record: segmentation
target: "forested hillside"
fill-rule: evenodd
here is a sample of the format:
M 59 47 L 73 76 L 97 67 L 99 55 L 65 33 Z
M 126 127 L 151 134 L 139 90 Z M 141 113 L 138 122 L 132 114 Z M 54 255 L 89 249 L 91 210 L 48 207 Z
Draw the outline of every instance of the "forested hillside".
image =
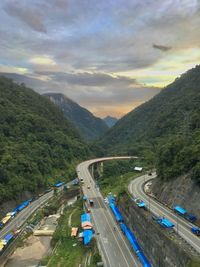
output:
M 104 153 L 115 154 L 124 153 L 144 155 L 148 157 L 152 160 L 156 158 L 158 174 L 165 179 L 177 176 L 192 169 L 192 176 L 195 180 L 200 182 L 200 66 L 197 66 L 190 70 L 177 79 L 163 90 L 151 100 L 131 112 L 125 116 L 105 135 L 103 139 L 98 142 L 98 145 L 104 149 Z
M 95 139 L 103 135 L 108 129 L 108 127 L 105 122 L 101 119 L 96 117 L 89 111 L 70 99 L 64 95 L 60 93 L 45 93 L 47 94 L 43 94 L 50 99 L 54 104 L 58 106 L 60 110 L 62 110 L 66 118 L 70 120 L 74 125 L 77 129 L 82 137 L 87 141 L 90 141 Z
M 84 159 L 88 154 L 88 149 L 70 122 L 66 120 L 62 112 L 57 109 L 49 100 L 22 85 L 18 85 L 6 78 L 0 76 L 0 203 L 9 199 L 13 199 L 25 190 L 33 193 L 38 190 L 46 187 L 50 178 L 54 179 L 54 175 L 64 176 L 68 169 L 75 160 Z

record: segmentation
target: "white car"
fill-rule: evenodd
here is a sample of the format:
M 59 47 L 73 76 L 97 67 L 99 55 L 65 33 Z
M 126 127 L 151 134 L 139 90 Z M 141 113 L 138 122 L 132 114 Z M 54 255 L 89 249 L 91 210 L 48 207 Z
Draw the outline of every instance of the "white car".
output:
M 107 204 L 109 203 L 108 198 L 104 198 L 104 203 Z

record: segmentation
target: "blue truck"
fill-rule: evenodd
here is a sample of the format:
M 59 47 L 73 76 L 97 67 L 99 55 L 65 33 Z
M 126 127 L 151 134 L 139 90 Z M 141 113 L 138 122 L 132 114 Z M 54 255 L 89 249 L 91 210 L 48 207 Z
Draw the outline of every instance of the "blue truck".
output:
M 174 225 L 172 222 L 164 217 L 161 217 L 154 215 L 153 214 L 152 219 L 158 223 L 161 227 L 169 229 L 173 229 Z
M 193 223 L 197 220 L 197 217 L 193 214 L 188 213 L 185 209 L 180 206 L 176 206 L 173 208 L 175 213 L 181 216 L 187 220 Z
M 197 236 L 200 236 L 200 228 L 196 227 L 192 227 L 191 229 L 192 233 L 193 233 Z

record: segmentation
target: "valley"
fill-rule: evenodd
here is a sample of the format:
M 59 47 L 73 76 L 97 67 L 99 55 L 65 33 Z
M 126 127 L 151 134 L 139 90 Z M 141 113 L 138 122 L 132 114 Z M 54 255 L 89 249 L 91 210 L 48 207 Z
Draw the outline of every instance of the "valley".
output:
M 200 192 L 200 66 L 198 65 L 183 74 L 153 97 L 118 120 L 110 116 L 103 119 L 98 118 L 88 110 L 61 93 L 51 93 L 39 94 L 23 84 L 17 83 L 8 78 L 0 77 L 0 228 L 0 265 L 7 266 L 34 264 L 39 266 L 62 267 L 92 267 L 96 266 L 115 267 L 133 266 L 156 267 L 200 267 L 200 210 L 199 206 Z M 73 192 L 77 200 L 69 206 L 65 197 Z M 33 252 L 33 260 L 30 252 L 35 243 L 41 248 L 37 258 Z M 48 241 L 34 237 L 37 233 L 45 232 Z M 58 216 L 55 222 L 48 224 L 49 216 Z M 21 241 L 24 248 L 17 247 Z M 28 261 L 23 262 L 22 254 Z M 46 244 L 44 249 L 41 240 Z M 37 220 L 36 225 L 31 221 Z

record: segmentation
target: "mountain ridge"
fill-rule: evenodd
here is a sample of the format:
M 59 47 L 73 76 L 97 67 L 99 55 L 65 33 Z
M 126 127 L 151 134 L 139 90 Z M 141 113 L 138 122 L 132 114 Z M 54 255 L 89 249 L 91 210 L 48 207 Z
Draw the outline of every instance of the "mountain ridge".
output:
M 51 102 L 45 97 L 40 95 L 31 89 L 27 88 L 23 85 L 19 85 L 4 77 L 0 77 L 0 170 L 0 203 L 13 199 L 20 199 L 21 192 L 28 191 L 34 193 L 49 186 L 49 182 L 53 183 L 57 179 L 67 180 L 70 172 L 72 172 L 72 165 L 76 161 L 84 159 L 89 154 L 89 150 L 77 131 L 70 122 L 66 119 L 61 111 Z
M 63 94 L 61 93 L 45 93 L 43 95 L 51 100 L 54 104 L 60 108 L 64 114 L 74 125 L 79 131 L 79 132 L 83 138 L 87 141 L 91 141 L 98 138 L 105 133 L 108 129 L 108 127 L 105 122 L 101 119 L 93 115 L 90 111 L 83 107 Z
M 104 137 L 97 142 L 98 146 L 103 147 L 104 153 L 111 154 L 127 153 L 131 155 L 136 154 L 142 156 L 146 156 L 152 161 L 156 162 L 158 175 L 164 179 L 170 179 L 170 177 L 176 177 L 191 170 L 192 176 L 196 181 L 200 181 L 200 118 L 200 65 L 199 65 L 183 74 L 154 97 L 150 100 L 126 115 L 114 126 L 106 133 Z

